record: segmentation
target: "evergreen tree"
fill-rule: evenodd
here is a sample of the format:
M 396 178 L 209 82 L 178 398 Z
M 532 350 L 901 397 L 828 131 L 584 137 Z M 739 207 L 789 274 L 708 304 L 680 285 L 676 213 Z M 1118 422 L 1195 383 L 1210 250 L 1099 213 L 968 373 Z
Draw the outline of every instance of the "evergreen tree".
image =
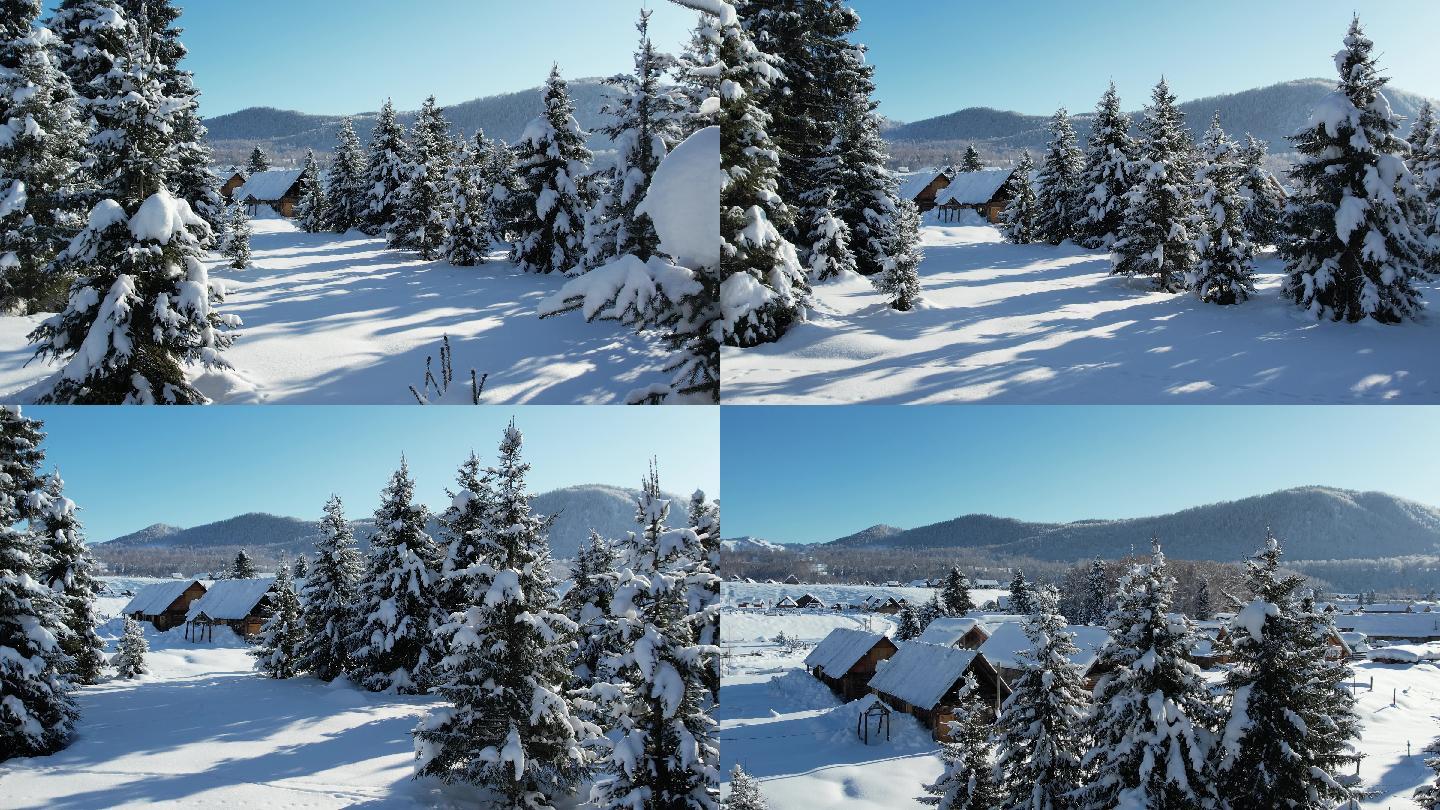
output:
M 566 592 L 562 605 L 565 615 L 578 627 L 577 642 L 572 668 L 578 682 L 583 685 L 592 685 L 600 672 L 602 660 L 616 652 L 605 648 L 604 643 L 609 640 L 603 633 L 606 618 L 609 614 L 611 595 L 607 575 L 613 571 L 617 557 L 614 546 L 592 529 L 588 544 L 578 550 L 571 573 L 572 587 Z
M 308 560 L 304 554 L 299 554 L 291 568 L 293 578 L 297 581 L 305 579 L 308 574 Z
M 1035 608 L 1033 587 L 1025 578 L 1022 570 L 1017 569 L 1009 586 L 1009 610 L 1015 614 L 1022 615 L 1027 615 L 1033 612 Z
M 514 225 L 511 200 L 519 193 L 520 181 L 515 168 L 515 150 L 503 141 L 497 140 L 483 164 L 484 170 L 481 190 L 486 196 L 487 217 L 493 228 L 493 236 L 496 241 L 513 241 L 516 233 Z
M 976 608 L 970 593 L 971 583 L 958 567 L 953 567 L 947 575 L 941 590 L 942 599 L 945 609 L 946 615 L 954 617 L 962 616 Z
M 1196 243 L 1198 259 L 1189 285 L 1203 302 L 1226 305 L 1239 303 L 1247 299 L 1254 290 L 1253 256 L 1255 251 L 1245 226 L 1246 199 L 1240 191 L 1245 167 L 1238 148 L 1222 129 L 1218 111 L 1200 144 L 1200 159 L 1195 181 L 1199 194 L 1200 213 Z
M 359 684 L 370 691 L 403 694 L 420 694 L 433 683 L 443 650 L 435 631 L 446 619 L 438 603 L 440 554 L 432 538 L 425 532 L 429 510 L 414 502 L 414 485 L 404 459 L 382 494 L 382 501 L 375 513 L 376 533 L 370 541 L 370 557 L 366 573 L 358 588 L 357 613 L 359 618 L 352 645 L 352 659 Z
M 1419 805 L 1426 810 L 1435 810 L 1440 809 L 1440 738 L 1425 747 L 1423 753 L 1432 755 L 1425 759 L 1425 765 L 1436 773 L 1436 777 L 1430 784 L 1424 785 L 1415 791 L 1414 798 Z
M 1208 580 L 1202 579 L 1199 584 L 1195 600 L 1194 618 L 1198 621 L 1210 621 L 1214 616 L 1213 598 L 1211 595 Z
M 213 154 L 207 142 L 208 132 L 199 115 L 197 107 L 198 93 L 191 87 L 191 95 L 187 97 L 183 107 L 176 112 L 172 126 L 175 155 L 173 167 L 167 178 L 167 185 L 178 198 L 186 200 L 196 215 L 205 221 L 210 230 L 210 240 L 205 243 L 210 247 L 224 225 L 224 201 L 219 192 L 222 181 L 212 168 Z
M 1428 128 L 1429 134 L 1423 146 L 1418 144 L 1412 146 L 1411 167 L 1422 197 L 1416 227 L 1428 238 L 1429 266 L 1433 275 L 1440 266 L 1440 126 L 1431 125 L 1426 127 L 1417 123 L 1412 139 L 1421 137 Z
M 358 586 L 363 567 L 349 524 L 344 515 L 341 499 L 333 494 L 325 505 L 315 546 L 316 557 L 303 586 L 303 619 L 305 631 L 299 648 L 300 668 L 328 683 L 351 669 L 350 639 L 355 629 Z
M 984 166 L 979 153 L 973 144 L 967 146 L 959 168 L 963 172 L 976 172 L 984 170 Z
M 996 806 L 1012 810 L 1048 810 L 1074 807 L 1072 794 L 1086 783 L 1087 772 L 1082 765 L 1086 742 L 1084 723 L 1089 704 L 1080 668 L 1072 661 L 1078 650 L 1056 605 L 1054 590 L 1043 587 L 1034 594 L 1035 608 L 1022 625 L 1030 647 L 1017 653 L 1018 674 L 1010 681 L 1011 693 L 1002 705 L 995 727 L 996 767 L 1001 797 Z
M 396 217 L 402 188 L 407 179 L 407 168 L 410 158 L 403 127 L 398 123 L 393 103 L 387 98 L 381 109 L 368 147 L 365 189 L 367 202 L 362 230 L 372 236 L 384 235 L 390 228 Z
M 248 159 L 246 167 L 247 173 L 251 175 L 268 171 L 272 168 L 272 162 L 269 156 L 261 147 L 257 145 L 252 152 Z
M 1105 621 L 1110 599 L 1111 585 L 1103 561 L 1097 556 L 1091 563 L 1086 580 L 1086 590 L 1081 603 L 1082 615 L 1075 617 L 1076 621 L 1085 624 L 1099 624 Z
M 127 616 L 124 621 L 124 629 L 122 637 L 117 645 L 117 651 L 111 658 L 111 663 L 115 668 L 117 677 L 123 679 L 132 679 L 147 673 L 145 658 L 148 652 L 148 643 L 145 638 L 141 624 L 132 618 Z
M 1108 618 L 1109 639 L 1099 653 L 1099 667 L 1104 671 L 1094 689 L 1095 709 L 1088 718 L 1088 736 L 1093 742 L 1082 764 L 1094 776 L 1081 795 L 1084 808 L 1145 807 L 1161 810 L 1216 807 L 1215 776 L 1208 761 L 1219 720 L 1218 711 L 1198 667 L 1186 659 L 1196 640 L 1190 621 L 1171 613 L 1175 583 L 1155 540 L 1151 563 L 1136 563 L 1120 583 L 1117 605 Z
M 1181 292 L 1197 260 L 1193 237 L 1198 215 L 1193 183 L 1193 147 L 1175 98 L 1163 78 L 1156 87 L 1139 125 L 1141 140 L 1139 156 L 1134 163 L 1134 184 L 1126 196 L 1124 204 L 1126 212 L 1119 234 L 1112 246 L 1113 274 L 1152 277 L 1157 289 L 1166 292 Z
M 1337 90 L 1317 105 L 1312 125 L 1291 138 L 1300 157 L 1290 172 L 1295 192 L 1284 214 L 1279 249 L 1289 273 L 1281 291 L 1313 317 L 1355 322 L 1369 317 L 1384 324 L 1418 316 L 1423 306 L 1416 282 L 1426 277 L 1424 235 L 1415 223 L 1418 190 L 1404 159 L 1409 147 L 1397 134 L 1398 120 L 1381 94 L 1387 79 L 1379 74 L 1372 54 L 1373 42 L 1364 35 L 1357 16 L 1345 36 L 1345 48 L 1335 59 L 1341 77 Z
M 248 579 L 255 578 L 257 574 L 252 558 L 242 548 L 237 554 L 233 561 L 229 574 L 231 579 Z
M 354 131 L 352 120 L 347 117 L 342 120 L 338 134 L 336 146 L 325 185 L 326 193 L 325 209 L 328 216 L 330 230 L 340 234 L 361 227 L 368 221 L 369 205 L 367 177 L 368 171 L 366 155 Z
M 295 591 L 290 568 L 282 557 L 278 567 L 271 594 L 271 614 L 263 624 L 258 645 L 250 653 L 257 658 L 256 668 L 270 677 L 278 679 L 292 678 L 300 674 L 303 661 L 301 647 L 305 640 L 305 627 L 303 622 L 300 602 Z
M 1246 195 L 1245 228 L 1251 242 L 1257 246 L 1275 244 L 1278 236 L 1278 226 L 1286 204 L 1285 190 L 1264 165 L 1268 154 L 1266 143 L 1248 134 L 1246 143 L 1241 152 L 1244 171 L 1241 182 Z
M 941 810 L 991 810 L 999 805 L 1001 798 L 1000 788 L 995 779 L 992 761 L 993 754 L 989 725 L 983 715 L 986 710 L 981 700 L 975 694 L 976 684 L 973 675 L 967 674 L 959 691 L 954 719 L 948 722 L 949 741 L 940 742 L 940 756 L 944 770 L 935 783 L 924 785 L 926 795 L 918 798 L 921 803 L 936 806 Z
M 508 806 L 541 808 L 572 790 L 585 773 L 586 758 L 566 694 L 575 625 L 560 612 L 545 533 L 549 520 L 533 512 L 525 478 L 530 468 L 521 458 L 522 436 L 511 423 L 500 446 L 498 466 L 490 471 L 495 489 L 494 529 L 479 537 L 479 561 L 456 574 L 465 582 L 468 608 L 452 616 L 442 630 L 450 641 L 438 690 L 451 705 L 434 712 L 416 727 L 417 775 L 435 775 L 446 781 L 463 781 L 493 790 Z
M 1039 202 L 1031 177 L 1035 168 L 1029 150 L 1024 150 L 1009 180 L 1010 199 L 1002 215 L 1002 230 L 1007 241 L 1017 244 L 1028 244 L 1040 241 L 1039 218 Z
M 1413 169 L 1416 161 L 1422 158 L 1436 129 L 1436 121 L 1434 109 L 1430 101 L 1426 100 L 1421 103 L 1407 140 L 1412 158 L 1411 164 Z M 1418 177 L 1421 173 L 1415 172 Z
M 804 243 L 810 245 L 807 263 L 814 280 L 821 282 L 838 279 L 859 272 L 856 258 L 850 247 L 851 234 L 848 225 L 836 215 L 833 189 L 825 189 L 821 194 L 818 204 L 805 209 L 802 216 L 808 224 Z
M 54 63 L 54 37 L 34 25 L 41 10 L 40 0 L 6 0 L 0 4 L 0 121 L 8 122 L 0 137 L 0 312 L 22 313 L 55 309 L 63 300 L 64 282 L 46 269 L 80 225 L 80 202 L 75 193 L 75 177 L 80 165 L 85 137 L 85 120 L 78 115 L 76 101 L 67 77 Z
M 910 311 L 920 301 L 921 291 L 918 268 L 923 258 L 923 251 L 920 245 L 920 219 L 918 207 L 910 200 L 901 200 L 896 203 L 893 223 L 893 241 L 889 249 L 885 268 L 875 280 L 875 287 L 887 297 L 891 308 L 900 311 Z
M 451 499 L 450 505 L 436 518 L 440 533 L 439 541 L 444 550 L 444 556 L 440 567 L 441 579 L 437 593 L 443 615 L 451 618 L 468 607 L 470 586 L 466 571 L 482 559 L 482 542 L 487 532 L 494 533 L 498 502 L 494 486 L 495 471 L 483 467 L 478 456 L 472 452 L 457 470 L 456 479 L 457 489 L 446 493 Z
M 448 206 L 450 214 L 445 226 L 447 236 L 442 251 L 447 262 L 456 266 L 473 266 L 483 263 L 490 244 L 492 229 L 488 216 L 486 195 L 481 189 L 484 168 L 481 162 L 488 157 L 483 132 L 477 132 L 475 146 L 462 139 L 456 147 L 455 158 L 448 180 Z
M 394 218 L 388 237 L 391 247 L 417 250 L 426 261 L 436 258 L 446 241 L 446 223 L 450 220 L 448 179 L 453 163 L 452 142 L 443 109 L 437 105 L 433 95 L 425 100 L 410 133 L 405 181 L 398 190 Z
M 225 219 L 226 227 L 221 248 L 222 255 L 229 260 L 229 266 L 234 269 L 246 269 L 251 263 L 250 242 L 252 234 L 251 221 L 245 204 L 234 195 L 225 208 Z
M 895 636 L 898 640 L 907 641 L 919 636 L 923 630 L 919 614 L 913 605 L 907 602 L 902 606 L 898 615 L 898 623 Z
M 792 227 L 794 213 L 779 194 L 779 151 L 767 130 L 773 119 L 760 101 L 781 77 L 771 59 L 761 52 L 729 6 L 717 19 L 716 59 L 721 84 L 735 88 L 720 100 L 721 164 L 725 171 L 720 200 L 720 215 L 722 243 L 719 294 L 723 343 L 734 346 L 753 346 L 779 339 L 795 321 L 802 320 L 808 288 L 794 245 L 783 237 L 780 230 Z
M 1351 739 L 1359 735 L 1359 721 L 1344 683 L 1350 671 L 1343 663 L 1326 659 L 1326 637 L 1335 630 L 1328 616 L 1317 613 L 1304 590 L 1304 577 L 1279 573 L 1281 545 L 1271 533 L 1264 546 L 1246 563 L 1248 584 L 1255 597 L 1234 616 L 1226 643 L 1234 661 L 1225 678 L 1230 700 L 1229 717 L 1215 753 L 1219 793 L 1227 808 L 1266 806 L 1314 810 L 1334 808 L 1353 794 L 1339 779 L 1340 768 L 1350 762 Z
M 1130 135 L 1131 120 L 1122 108 L 1113 80 L 1099 102 L 1092 124 L 1084 173 L 1079 184 L 1084 196 L 1081 204 L 1083 209 L 1077 229 L 1081 244 L 1093 249 L 1108 249 L 1120 234 L 1125 215 L 1126 199 L 1135 181 L 1134 164 L 1138 156 L 1138 147 Z
M 323 185 L 321 171 L 313 151 L 308 150 L 300 182 L 300 199 L 297 209 L 297 218 L 302 230 L 308 233 L 317 233 L 326 230 L 330 215 L 326 209 L 327 195 Z
M 1076 238 L 1085 209 L 1085 190 L 1082 185 L 1085 166 L 1085 155 L 1080 149 L 1066 109 L 1061 108 L 1055 114 L 1050 125 L 1051 139 L 1036 182 L 1037 215 L 1036 219 L 1037 235 L 1040 239 L 1053 245 Z
M 840 216 L 850 228 L 852 250 L 856 255 L 859 272 L 865 275 L 880 273 L 888 267 L 892 248 L 905 239 L 896 235 L 897 224 L 903 217 L 899 208 L 898 183 L 888 168 L 889 154 L 882 132 L 883 118 L 878 114 L 874 100 L 873 65 L 866 62 L 863 46 L 852 46 L 841 49 L 838 62 L 833 68 L 837 103 L 841 111 L 834 152 L 842 157 L 836 182 Z
M 516 170 L 520 185 L 508 200 L 509 223 L 516 236 L 511 259 L 523 270 L 536 273 L 567 272 L 578 265 L 583 257 L 583 229 L 585 213 L 591 202 L 585 180 L 592 156 L 585 144 L 586 133 L 581 130 L 574 116 L 574 107 L 557 66 L 553 66 L 546 83 L 544 98 L 545 111 L 528 125 L 516 147 Z
M 38 556 L 45 566 L 38 577 L 41 583 L 50 589 L 61 610 L 62 621 L 67 631 L 60 639 L 60 647 L 70 660 L 68 672 L 77 683 L 97 684 L 104 666 L 104 644 L 95 630 L 100 621 L 94 606 L 95 595 L 103 588 L 95 574 L 97 563 L 85 544 L 83 529 L 76 515 L 77 508 L 74 502 L 64 496 L 64 483 L 57 472 L 46 477 L 40 497 L 31 496 L 36 509 L 30 516 L 31 527 L 38 533 L 41 542 Z
M 61 71 L 65 73 L 76 96 L 79 118 L 93 129 L 97 129 L 94 108 L 103 96 L 102 84 L 95 81 L 110 72 L 118 58 L 127 50 L 129 30 L 116 0 L 61 0 L 45 26 L 59 39 L 60 46 L 54 49 L 54 58 Z
M 725 810 L 768 810 L 768 804 L 761 793 L 758 782 L 748 775 L 737 762 L 733 767 L 730 774 L 730 792 L 720 806 Z

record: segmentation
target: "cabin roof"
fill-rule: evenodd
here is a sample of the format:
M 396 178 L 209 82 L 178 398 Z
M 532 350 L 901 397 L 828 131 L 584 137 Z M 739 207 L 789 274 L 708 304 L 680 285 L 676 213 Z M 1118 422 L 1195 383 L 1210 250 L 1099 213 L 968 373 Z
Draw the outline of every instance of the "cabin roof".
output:
M 1019 669 L 1018 653 L 1031 649 L 1031 643 L 1025 635 L 1023 625 L 1018 622 L 1006 622 L 994 628 L 986 642 L 979 646 L 979 650 L 996 668 Z M 1088 671 L 1098 658 L 1100 650 L 1109 639 L 1107 628 L 1082 625 L 1067 625 L 1065 629 L 1074 636 L 1073 641 L 1078 650 L 1068 658 L 1083 671 Z
M 304 172 L 303 168 L 291 170 L 272 170 L 255 173 L 233 193 L 241 200 L 253 199 L 260 202 L 270 202 L 277 201 L 284 197 L 299 180 Z
M 1005 168 L 998 168 L 969 172 L 957 172 L 946 187 L 937 193 L 935 203 L 939 205 L 950 203 L 961 205 L 978 205 L 991 201 L 1009 179 L 1014 170 Z
M 837 678 L 843 675 L 877 644 L 886 638 L 883 634 L 863 631 L 851 628 L 835 628 L 804 658 L 804 663 L 807 668 L 820 668 L 822 672 L 828 676 Z
M 932 709 L 964 674 L 980 654 L 976 651 L 911 641 L 902 645 L 895 655 L 878 665 L 876 674 L 870 682 L 870 687 L 875 691 L 897 698 L 922 709 Z
M 983 625 L 982 619 L 972 617 L 938 617 L 931 622 L 915 640 L 920 642 L 945 646 L 952 646 L 978 625 Z
M 1332 617 L 1337 630 L 1361 632 L 1372 638 L 1427 638 L 1440 639 L 1440 614 L 1432 613 L 1375 613 L 1371 614 L 1343 614 Z
M 219 620 L 241 619 L 250 615 L 258 604 L 269 592 L 274 583 L 274 578 L 257 578 L 255 579 L 221 580 L 214 583 L 204 596 L 192 603 L 186 617 L 186 621 L 192 621 L 202 613 L 210 619 Z
M 942 173 L 938 168 L 927 168 L 920 170 L 896 174 L 896 178 L 899 184 L 898 194 L 901 199 L 912 200 Z
M 161 582 L 143 586 L 125 606 L 122 611 L 123 614 L 159 615 L 197 581 L 191 579 Z

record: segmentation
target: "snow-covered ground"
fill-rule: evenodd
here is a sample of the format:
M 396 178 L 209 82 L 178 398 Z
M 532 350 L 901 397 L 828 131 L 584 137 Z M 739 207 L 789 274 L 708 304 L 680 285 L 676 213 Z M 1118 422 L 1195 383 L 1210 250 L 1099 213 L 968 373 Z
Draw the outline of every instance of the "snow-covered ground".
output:
M 215 629 L 215 643 L 186 643 L 182 627 L 160 634 L 147 625 L 149 675 L 133 681 L 109 681 L 79 690 L 82 717 L 77 738 L 68 749 L 48 757 L 11 760 L 0 765 L 0 807 L 84 810 L 89 808 L 194 807 L 334 808 L 361 805 L 368 808 L 474 807 L 477 796 L 467 788 L 445 788 L 433 779 L 412 780 L 413 750 L 410 732 L 436 698 L 375 695 L 354 688 L 346 682 L 324 683 L 314 679 L 272 680 L 256 674 L 245 644 L 224 628 Z M 103 615 L 114 615 L 127 599 L 103 596 L 99 606 Z M 101 629 L 112 650 L 123 624 L 113 618 Z
M 238 271 L 219 264 L 212 271 L 229 289 L 222 311 L 240 316 L 246 324 L 226 356 L 239 372 L 222 380 L 210 374 L 196 384 L 219 403 L 415 404 L 408 386 L 423 387 L 426 356 L 433 356 L 437 377 L 442 337 L 451 338 L 455 381 L 444 402 L 469 404 L 469 369 L 489 375 L 483 400 L 488 403 L 526 402 L 549 404 L 622 403 L 627 392 L 669 378 L 660 371 L 668 355 L 657 338 L 612 322 L 586 323 L 579 315 L 539 320 L 536 306 L 562 286 L 564 277 L 520 273 L 497 252 L 485 265 L 467 268 L 420 260 L 416 254 L 386 249 L 383 241 L 358 234 L 305 234 L 291 221 L 272 216 L 253 220 L 252 267 Z M 0 401 L 5 401 L 54 372 L 50 366 L 30 362 L 33 352 L 25 337 L 43 317 L 0 317 Z
M 1315 323 L 1278 294 L 1284 266 L 1272 253 L 1258 261 L 1258 296 L 1242 305 L 1229 307 L 1200 304 L 1193 296 L 1156 293 L 1144 281 L 1110 276 L 1108 255 L 1071 246 L 1005 244 L 993 226 L 930 226 L 923 229 L 926 256 L 920 268 L 925 304 L 910 313 L 892 312 L 864 277 L 817 285 L 811 320 L 795 327 L 780 341 L 753 349 L 722 349 L 722 398 L 729 403 L 847 403 L 1042 402 L 1138 404 L 1157 403 L 1440 403 L 1440 317 L 1400 325 Z M 1440 308 L 1440 283 L 1421 284 L 1432 308 Z
M 757 778 L 772 810 L 805 810 L 814 806 L 850 810 L 890 810 L 925 807 L 918 800 L 924 784 L 933 781 L 942 770 L 930 733 L 911 716 L 893 713 L 890 741 L 863 744 L 856 735 L 858 701 L 846 704 L 803 670 L 803 659 L 815 642 L 783 649 L 774 643 L 755 641 L 756 637 L 771 638 L 782 631 L 792 638 L 814 639 L 814 630 L 802 613 L 760 614 L 727 609 L 722 619 L 726 651 L 719 713 L 723 774 L 737 763 Z M 1378 795 L 1359 804 L 1361 808 L 1399 810 L 1418 807 L 1410 798 L 1414 789 L 1433 777 L 1419 751 L 1440 733 L 1440 665 L 1429 663 L 1407 666 L 1364 661 L 1355 665 L 1359 714 L 1364 725 L 1358 747 L 1365 756 L 1359 772 L 1365 787 Z M 731 632 L 729 625 L 739 619 L 750 623 L 746 632 Z M 757 616 L 764 616 L 764 632 L 753 632 Z

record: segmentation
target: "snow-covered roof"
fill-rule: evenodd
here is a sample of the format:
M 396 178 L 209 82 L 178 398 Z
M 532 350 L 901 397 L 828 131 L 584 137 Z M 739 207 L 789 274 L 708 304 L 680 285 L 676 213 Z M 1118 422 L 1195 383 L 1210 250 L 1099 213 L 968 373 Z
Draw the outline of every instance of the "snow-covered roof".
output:
M 920 170 L 902 173 L 896 173 L 896 178 L 899 184 L 898 194 L 900 199 L 912 200 L 934 180 L 940 173 L 939 168 L 927 168 Z
M 219 580 L 203 596 L 192 603 L 186 617 L 186 621 L 192 621 L 203 612 L 209 619 L 220 620 L 242 619 L 250 615 L 256 606 L 270 590 L 274 583 L 273 578 Z
M 1362 611 L 1366 613 L 1404 613 L 1413 611 L 1410 603 L 1373 603 L 1363 606 Z
M 972 581 L 971 586 L 977 588 L 990 589 L 999 588 L 999 581 L 992 579 L 977 579 Z
M 938 617 L 931 622 L 915 640 L 920 642 L 945 646 L 953 646 L 965 635 L 978 625 L 982 624 L 981 619 L 973 617 Z
M 965 673 L 979 655 L 978 651 L 961 649 L 911 641 L 903 644 L 895 655 L 878 665 L 877 672 L 868 685 L 875 691 L 896 698 L 923 709 L 932 709 Z
M 272 202 L 280 200 L 302 176 L 304 169 L 270 170 L 253 174 L 234 194 L 241 200 L 253 199 L 260 202 Z
M 805 657 L 804 664 L 809 669 L 820 668 L 824 674 L 836 678 L 841 677 L 877 644 L 881 643 L 885 638 L 883 634 L 863 631 L 851 628 L 835 628 Z
M 120 612 L 124 614 L 159 615 L 197 581 L 193 580 L 179 580 L 156 583 L 142 587 Z
M 947 186 L 936 194 L 936 205 L 943 205 L 950 203 L 962 205 L 976 205 L 988 202 L 993 198 L 1009 179 L 1014 170 L 1005 168 L 985 169 L 973 172 L 958 172 Z
M 1337 630 L 1362 632 L 1371 638 L 1440 639 L 1440 614 L 1432 613 L 1368 613 L 1366 614 L 1342 614 L 1333 617 Z
M 1018 653 L 1031 648 L 1030 642 L 1024 633 L 1023 625 L 1018 622 L 1006 622 L 993 629 L 989 638 L 979 647 L 979 651 L 997 668 L 1018 669 Z M 1073 642 L 1079 650 L 1068 658 L 1083 671 L 1087 671 L 1098 658 L 1099 652 L 1108 639 L 1108 632 L 1105 628 L 1083 625 L 1068 625 L 1065 630 L 1074 636 Z

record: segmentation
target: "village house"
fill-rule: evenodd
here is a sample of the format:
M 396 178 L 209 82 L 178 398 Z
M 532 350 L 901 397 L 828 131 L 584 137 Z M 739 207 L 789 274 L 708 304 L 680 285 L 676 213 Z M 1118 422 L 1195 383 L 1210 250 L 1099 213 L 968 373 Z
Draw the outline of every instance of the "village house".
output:
M 198 580 L 187 580 L 183 579 L 152 584 L 140 588 L 122 610 L 123 614 L 135 620 L 149 622 L 160 632 L 179 625 L 185 621 L 186 614 L 192 603 L 203 596 L 208 589 Z
M 1021 622 L 1006 622 L 992 628 L 989 637 L 978 649 L 1008 683 L 1020 675 L 1021 669 L 1019 653 L 1032 649 Z M 1099 676 L 1099 653 L 1110 637 L 1106 628 L 1086 625 L 1069 625 L 1064 629 L 1073 635 L 1073 642 L 1078 650 L 1068 658 L 1080 671 L 1087 688 L 1092 688 Z
M 774 604 L 774 609 L 794 609 L 798 607 L 796 600 L 788 596 L 784 596 Z
M 977 617 L 940 617 L 931 621 L 915 640 L 920 642 L 963 649 L 977 649 L 989 638 L 990 629 L 982 619 Z
M 906 603 L 903 599 L 898 600 L 893 597 L 885 597 L 887 598 L 871 600 L 868 609 L 873 612 L 882 613 L 890 615 L 898 614 L 903 608 Z
M 270 596 L 274 583 L 274 578 L 220 580 L 214 583 L 202 598 L 191 604 L 185 616 L 187 639 L 194 641 L 213 640 L 213 628 L 217 625 L 228 627 L 242 638 L 259 634 L 270 610 Z
M 221 195 L 226 199 L 238 199 L 250 208 L 252 214 L 256 213 L 260 205 L 267 205 L 283 217 L 293 217 L 300 200 L 302 182 L 305 169 L 286 169 L 258 172 L 246 177 L 240 174 L 233 175 L 221 188 Z
M 1376 613 L 1342 614 L 1333 617 L 1335 628 L 1342 633 L 1353 632 L 1363 633 L 1371 646 L 1375 646 L 1378 641 L 1386 644 L 1401 643 L 1418 643 L 1440 642 L 1440 614 L 1434 613 Z
M 864 694 L 879 662 L 891 658 L 898 650 L 895 643 L 881 633 L 872 633 L 850 628 L 835 628 L 805 657 L 804 664 L 809 672 L 847 700 L 853 700 Z
M 824 601 L 809 593 L 805 593 L 798 597 L 795 601 L 796 606 L 802 608 L 822 608 L 826 607 Z
M 897 194 L 901 199 L 908 199 L 915 203 L 922 214 L 935 207 L 937 194 L 949 185 L 951 181 L 950 173 L 936 168 L 927 168 L 914 171 L 897 172 L 895 176 L 899 187 Z
M 956 173 L 947 185 L 935 195 L 935 205 L 940 222 L 959 222 L 964 211 L 975 211 L 992 224 L 1000 222 L 1005 208 L 1009 205 L 1010 193 L 1008 182 L 1013 173 L 1012 169 L 999 168 Z
M 990 579 L 974 579 L 971 584 L 973 588 L 980 589 L 1000 589 L 1000 584 L 998 580 Z
M 903 644 L 895 654 L 879 666 L 869 685 L 869 690 L 893 709 L 914 716 L 930 729 L 936 740 L 949 741 L 949 725 L 959 707 L 959 693 L 967 675 L 975 677 L 976 689 L 967 699 L 980 702 L 988 719 L 992 718 L 1009 692 L 1006 684 L 983 654 L 977 651 L 938 646 L 911 641 Z
M 796 585 L 801 584 L 799 579 L 797 575 L 793 574 L 784 579 L 784 584 L 791 585 Z

